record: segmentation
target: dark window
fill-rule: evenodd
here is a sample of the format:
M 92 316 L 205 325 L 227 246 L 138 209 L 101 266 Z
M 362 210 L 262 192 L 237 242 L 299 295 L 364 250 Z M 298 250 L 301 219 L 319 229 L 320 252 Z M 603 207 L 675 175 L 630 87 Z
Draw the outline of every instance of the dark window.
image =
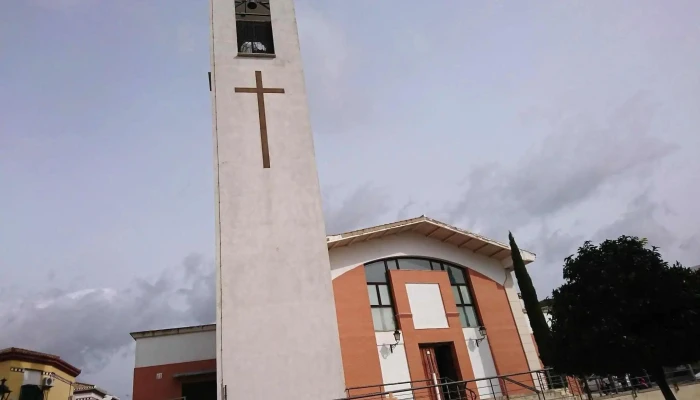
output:
M 187 400 L 217 400 L 217 384 L 215 380 L 213 381 L 189 382 L 182 382 L 182 396 Z
M 453 285 L 452 290 L 460 317 L 460 320 L 463 327 L 477 327 L 479 325 L 474 306 L 467 285 Z
M 416 259 L 406 258 L 404 259 L 399 259 L 398 261 L 399 265 L 399 269 L 404 270 L 431 270 L 431 264 L 429 260 L 421 259 Z
M 275 54 L 269 0 L 259 0 L 255 1 L 245 0 L 235 0 L 236 25 L 238 48 L 238 53 L 255 54 Z
M 43 400 L 43 393 L 40 387 L 35 385 L 23 385 L 20 390 L 19 400 Z
M 366 278 L 367 282 L 378 283 L 387 283 L 387 274 L 384 260 L 372 263 L 365 265 L 365 270 Z

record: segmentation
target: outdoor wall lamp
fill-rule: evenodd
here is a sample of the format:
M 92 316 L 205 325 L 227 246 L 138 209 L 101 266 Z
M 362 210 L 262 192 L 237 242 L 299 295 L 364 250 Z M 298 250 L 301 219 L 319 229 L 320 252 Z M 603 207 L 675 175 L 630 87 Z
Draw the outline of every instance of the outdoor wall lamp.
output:
M 486 339 L 486 334 L 487 334 L 485 326 L 480 326 L 478 329 L 478 331 L 481 337 L 476 339 L 474 339 L 477 346 L 478 347 L 481 342 Z
M 390 350 L 392 354 L 394 349 L 397 345 L 398 345 L 401 338 L 401 332 L 397 329 L 396 329 L 393 334 L 395 341 L 396 341 L 395 344 L 390 344 Z
M 6 380 L 7 379 L 4 378 L 0 379 L 0 400 L 7 400 L 12 391 L 10 390 L 6 384 Z

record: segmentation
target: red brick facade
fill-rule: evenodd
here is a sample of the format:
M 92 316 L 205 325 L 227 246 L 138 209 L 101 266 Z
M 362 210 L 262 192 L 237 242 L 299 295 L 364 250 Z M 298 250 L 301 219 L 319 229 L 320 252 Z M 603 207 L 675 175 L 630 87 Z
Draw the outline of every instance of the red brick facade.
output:
M 134 369 L 133 388 L 132 400 L 162 400 L 175 399 L 182 396 L 182 387 L 183 379 L 178 379 L 173 375 L 180 374 L 216 370 L 216 359 L 209 360 L 186 362 L 174 364 L 161 365 L 137 368 Z M 215 374 L 184 379 L 187 382 L 206 380 L 216 380 Z

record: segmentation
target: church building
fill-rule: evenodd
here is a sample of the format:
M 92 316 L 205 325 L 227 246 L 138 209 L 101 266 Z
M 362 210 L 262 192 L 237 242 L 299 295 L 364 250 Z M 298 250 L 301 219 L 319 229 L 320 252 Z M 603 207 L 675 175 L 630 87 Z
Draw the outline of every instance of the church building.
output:
M 354 395 L 406 388 L 436 378 L 458 381 L 521 373 L 542 368 L 520 299 L 514 286 L 510 250 L 507 245 L 421 215 L 416 218 L 326 237 L 338 328 L 344 378 L 347 394 Z M 196 390 L 199 400 L 216 399 L 216 325 L 201 326 L 131 333 L 136 345 L 133 400 L 193 398 L 187 394 Z M 507 382 L 494 380 L 493 384 L 478 388 L 480 396 L 498 396 Z M 300 340 L 304 347 L 313 347 L 316 337 L 312 334 Z M 520 250 L 527 265 L 535 260 L 535 254 Z M 282 338 L 289 333 L 283 330 L 273 334 Z M 267 315 L 260 315 L 260 324 L 266 324 Z M 537 386 L 531 380 L 527 386 Z M 210 397 L 200 397 L 208 392 Z

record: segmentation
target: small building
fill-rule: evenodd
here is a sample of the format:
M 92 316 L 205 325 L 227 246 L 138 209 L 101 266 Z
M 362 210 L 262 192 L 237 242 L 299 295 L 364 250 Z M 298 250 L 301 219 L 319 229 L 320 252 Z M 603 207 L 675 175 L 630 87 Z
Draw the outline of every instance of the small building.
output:
M 120 400 L 116 397 L 108 394 L 107 391 L 89 383 L 77 382 L 72 386 L 74 387 L 73 396 L 71 400 Z
M 510 249 L 508 245 L 424 216 L 326 237 L 331 269 L 328 276 L 332 280 L 345 383 L 350 395 L 409 388 L 416 382 L 438 379 L 457 381 L 489 378 L 493 376 L 518 374 L 521 384 L 537 387 L 531 372 L 542 368 L 527 319 L 514 284 Z M 216 399 L 216 355 L 217 326 L 209 325 L 131 333 L 136 345 L 133 400 L 172 399 L 183 397 L 196 390 L 201 400 Z M 510 383 L 505 379 L 492 379 L 478 388 L 479 395 L 499 397 Z M 314 346 L 314 337 L 295 338 L 299 346 Z M 536 260 L 534 253 L 520 250 L 526 265 Z M 274 268 L 274 266 L 240 266 L 244 268 Z M 266 288 L 260 288 L 260 295 L 264 297 Z M 294 324 L 294 316 L 289 316 L 289 323 Z M 254 364 L 239 368 L 257 368 Z M 284 330 L 275 335 L 287 335 Z
M 55 355 L 13 347 L 0 350 L 0 379 L 4 379 L 6 387 L 11 391 L 8 400 L 63 400 L 70 399 L 73 394 L 73 387 L 76 377 L 80 374 L 81 370 Z
M 206 399 L 216 399 L 216 324 L 130 333 L 136 342 L 132 400 L 140 400 L 189 398 Z

